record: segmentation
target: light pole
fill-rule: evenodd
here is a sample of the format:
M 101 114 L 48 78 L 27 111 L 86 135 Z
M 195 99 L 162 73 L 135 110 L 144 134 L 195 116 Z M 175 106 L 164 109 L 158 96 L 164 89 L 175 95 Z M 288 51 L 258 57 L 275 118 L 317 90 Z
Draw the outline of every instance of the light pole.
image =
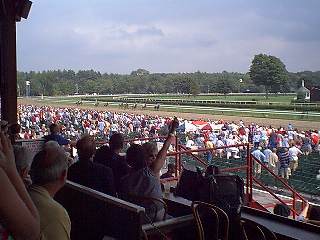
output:
M 243 80 L 241 77 L 239 80 L 240 86 L 239 85 L 239 90 L 240 94 L 241 92 L 242 88 L 241 90 L 242 86 Z
M 79 93 L 79 87 L 77 82 L 75 85 L 76 86 L 76 90 L 75 94 L 78 95 Z
M 20 85 L 17 85 L 17 92 L 19 98 L 20 96 Z
M 30 95 L 30 81 L 26 81 L 26 97 L 28 98 Z

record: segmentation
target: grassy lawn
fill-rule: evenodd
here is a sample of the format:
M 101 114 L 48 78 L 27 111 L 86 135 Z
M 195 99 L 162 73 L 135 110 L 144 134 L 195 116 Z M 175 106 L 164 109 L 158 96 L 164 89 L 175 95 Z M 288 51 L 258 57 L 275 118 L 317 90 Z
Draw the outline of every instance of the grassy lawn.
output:
M 172 112 L 185 113 L 194 113 L 203 114 L 220 115 L 233 116 L 263 118 L 278 119 L 299 120 L 320 122 L 320 116 L 311 116 L 308 114 L 295 115 L 293 114 L 273 114 L 272 111 L 267 113 L 256 112 L 253 108 L 252 112 L 238 111 L 227 111 L 219 110 L 214 108 L 208 109 L 197 109 L 196 105 L 193 109 L 185 109 L 178 106 L 176 107 L 172 107 L 168 108 L 163 106 L 164 107 L 160 107 L 160 111 Z M 64 98 L 46 98 L 42 101 L 41 98 L 36 98 L 36 100 L 39 104 L 57 106 L 64 104 L 76 107 L 76 104 L 77 98 L 72 98 L 66 97 Z M 83 102 L 83 107 L 87 106 L 89 107 L 93 107 L 94 102 Z M 119 107 L 119 103 L 113 103 L 112 104 L 110 100 L 110 107 L 121 109 Z M 153 105 L 148 105 L 147 110 L 154 110 Z M 141 108 L 142 104 L 138 104 L 138 108 L 142 109 Z M 100 106 L 103 107 L 102 103 Z M 132 106 L 132 104 L 129 105 Z
M 269 95 L 269 99 L 266 99 L 264 95 L 229 95 L 225 96 L 209 95 L 199 95 L 195 96 L 174 94 L 160 94 L 156 95 L 128 95 L 116 96 L 120 98 L 122 97 L 135 98 L 161 99 L 176 99 L 199 100 L 213 100 L 236 101 L 248 101 L 269 102 L 290 103 L 292 99 L 293 101 L 294 96 L 292 95 L 286 96 L 288 95 Z M 112 100 L 113 96 L 87 96 L 84 98 L 100 99 L 98 98 L 108 99 Z
M 201 100 L 216 100 L 237 101 L 251 101 L 272 102 L 285 102 L 290 103 L 291 101 L 294 97 L 292 96 L 269 96 L 269 99 L 266 99 L 265 96 L 259 95 L 252 95 L 248 96 L 242 95 L 244 96 L 235 96 L 231 95 L 223 96 L 205 95 L 195 96 L 175 95 L 160 95 L 156 96 L 151 96 L 147 98 L 166 99 L 173 99 L 171 98 L 180 99 Z

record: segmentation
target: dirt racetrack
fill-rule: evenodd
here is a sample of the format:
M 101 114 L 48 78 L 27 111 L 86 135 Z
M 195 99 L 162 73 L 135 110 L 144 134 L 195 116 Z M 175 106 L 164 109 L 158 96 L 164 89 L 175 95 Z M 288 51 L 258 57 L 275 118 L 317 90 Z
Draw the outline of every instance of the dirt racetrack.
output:
M 253 123 L 257 123 L 255 124 L 277 127 L 281 126 L 286 128 L 290 122 L 294 128 L 298 128 L 299 130 L 320 129 L 320 122 L 289 120 L 279 119 L 261 118 L 245 117 L 222 115 L 201 114 L 193 113 L 186 113 L 170 112 L 161 110 L 155 111 L 148 109 L 143 109 L 139 108 L 135 109 L 121 109 L 109 106 L 108 107 L 88 105 L 77 106 L 76 104 L 66 103 L 60 102 L 62 103 L 53 103 L 49 106 L 60 107 L 68 107 L 86 109 L 95 109 L 100 111 L 123 112 L 148 115 L 155 116 L 155 115 L 167 117 L 171 116 L 175 116 L 186 119 L 191 120 L 191 119 L 216 120 L 233 121 L 237 123 L 241 120 L 246 124 Z M 31 99 L 18 99 L 18 104 L 30 104 L 39 106 L 48 105 Z

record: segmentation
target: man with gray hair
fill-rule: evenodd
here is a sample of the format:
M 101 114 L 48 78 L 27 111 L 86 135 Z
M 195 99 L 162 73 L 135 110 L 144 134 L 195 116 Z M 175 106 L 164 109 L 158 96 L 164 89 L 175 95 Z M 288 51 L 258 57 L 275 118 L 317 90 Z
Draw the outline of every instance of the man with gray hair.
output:
M 70 239 L 70 235 L 71 225 L 69 216 L 65 209 L 57 202 L 53 198 L 58 191 L 63 187 L 66 181 L 68 164 L 67 166 L 67 158 L 62 148 L 58 147 L 47 147 L 35 155 L 32 163 L 30 172 L 33 183 L 30 188 L 29 192 L 32 199 L 39 212 L 40 218 L 40 227 L 41 237 L 48 240 L 66 240 Z

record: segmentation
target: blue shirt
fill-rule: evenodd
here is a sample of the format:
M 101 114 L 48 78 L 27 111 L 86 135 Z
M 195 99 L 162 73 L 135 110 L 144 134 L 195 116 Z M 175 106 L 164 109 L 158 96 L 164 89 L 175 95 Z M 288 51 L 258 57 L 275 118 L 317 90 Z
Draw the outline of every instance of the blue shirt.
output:
M 69 144 L 69 140 L 65 139 L 65 138 L 58 134 L 49 134 L 51 135 L 44 136 L 45 142 L 51 141 L 55 141 L 58 142 L 59 145 L 67 145 Z
M 265 162 L 265 158 L 266 158 L 264 154 L 258 149 L 255 150 L 251 153 L 254 157 L 262 162 Z

